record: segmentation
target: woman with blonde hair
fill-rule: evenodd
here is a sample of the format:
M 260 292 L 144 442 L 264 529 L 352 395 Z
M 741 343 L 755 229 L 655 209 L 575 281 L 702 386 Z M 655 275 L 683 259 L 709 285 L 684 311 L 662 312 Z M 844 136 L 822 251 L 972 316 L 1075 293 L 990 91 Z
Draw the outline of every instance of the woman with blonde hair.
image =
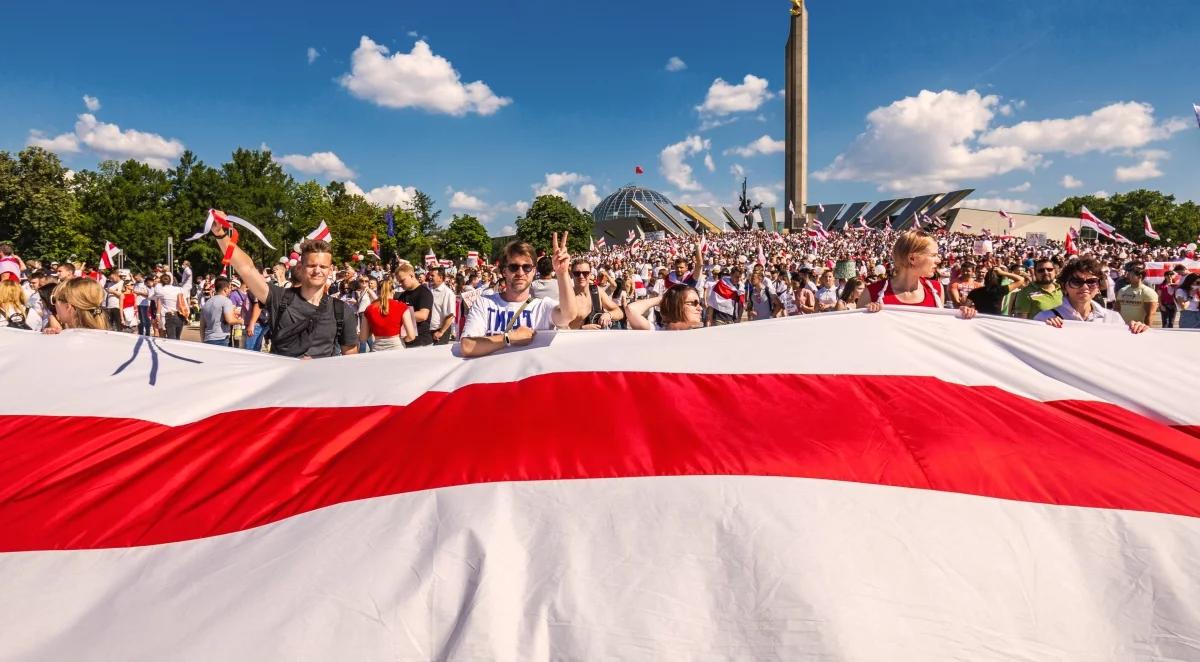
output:
M 871 283 L 859 298 L 858 307 L 865 308 L 870 312 L 878 312 L 886 305 L 896 305 L 938 308 L 944 307 L 945 294 L 935 272 L 941 260 L 936 240 L 930 235 L 918 230 L 909 230 L 898 235 L 892 249 L 893 266 L 891 277 Z M 959 309 L 964 320 L 973 318 L 976 312 L 973 307 L 964 306 Z
M 365 309 L 363 316 L 364 323 L 359 325 L 359 341 L 364 344 L 371 335 L 375 336 L 373 351 L 384 351 L 404 349 L 404 344 L 401 340 L 401 331 L 403 331 L 403 341 L 411 343 L 416 339 L 417 333 L 415 320 L 411 308 L 403 302 L 393 299 L 395 287 L 393 278 L 389 277 L 382 281 L 378 298 Z
M 14 280 L 0 280 L 0 327 L 7 327 L 28 330 L 32 328 L 28 317 L 27 297 L 23 288 Z
M 51 295 L 51 302 L 55 309 L 55 316 L 63 329 L 74 328 L 100 330 L 109 330 L 108 321 L 103 306 L 105 294 L 99 283 L 89 278 L 76 278 L 60 284 Z M 48 328 L 43 332 L 50 334 L 57 333 L 60 329 Z

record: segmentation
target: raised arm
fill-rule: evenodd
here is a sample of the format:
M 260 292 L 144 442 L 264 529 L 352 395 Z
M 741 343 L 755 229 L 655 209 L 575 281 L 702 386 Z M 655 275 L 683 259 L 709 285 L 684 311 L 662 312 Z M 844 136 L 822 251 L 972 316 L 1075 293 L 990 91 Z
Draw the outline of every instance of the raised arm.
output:
M 559 302 L 552 312 L 552 321 L 555 326 L 561 328 L 566 328 L 576 317 L 574 292 L 569 271 L 571 259 L 568 249 L 568 242 L 569 232 L 564 232 L 560 244 L 557 232 L 552 234 L 553 267 L 558 283 Z
M 266 302 L 269 295 L 269 288 L 267 282 L 255 266 L 252 259 L 239 247 L 234 246 L 231 257 L 230 264 L 253 295 L 261 302 Z M 217 239 L 218 246 L 223 255 L 228 248 L 229 242 L 228 230 L 218 227 L 215 223 L 212 232 Z
M 703 275 L 703 263 L 702 246 L 705 240 L 701 239 L 701 241 L 697 242 L 694 258 L 694 266 L 691 277 L 698 287 L 699 286 Z
M 662 299 L 662 295 L 657 295 L 652 297 L 627 303 L 625 312 L 627 324 L 632 330 L 653 330 L 652 324 L 646 317 L 647 312 L 652 308 L 660 304 Z

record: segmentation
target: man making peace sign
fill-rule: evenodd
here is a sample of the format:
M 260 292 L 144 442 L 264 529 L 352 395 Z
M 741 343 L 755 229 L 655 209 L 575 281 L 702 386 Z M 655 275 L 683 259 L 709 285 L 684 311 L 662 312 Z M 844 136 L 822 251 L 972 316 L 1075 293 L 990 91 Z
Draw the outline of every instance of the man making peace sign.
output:
M 465 357 L 485 356 L 509 345 L 527 345 L 532 341 L 536 331 L 567 327 L 575 316 L 575 307 L 569 271 L 571 258 L 567 248 L 568 233 L 564 233 L 560 243 L 556 232 L 552 238 L 553 267 L 558 285 L 559 301 L 533 298 L 530 291 L 535 269 L 535 255 L 533 246 L 526 242 L 512 241 L 503 250 L 502 267 L 504 286 L 501 292 L 480 297 L 470 309 L 463 329 L 462 352 Z

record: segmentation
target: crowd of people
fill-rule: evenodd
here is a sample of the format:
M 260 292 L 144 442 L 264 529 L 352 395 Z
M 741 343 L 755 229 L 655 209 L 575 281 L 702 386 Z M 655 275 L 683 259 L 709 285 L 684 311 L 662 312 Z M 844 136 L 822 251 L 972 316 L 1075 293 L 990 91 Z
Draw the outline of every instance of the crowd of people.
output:
M 475 357 L 531 342 L 537 332 L 551 329 L 610 330 L 680 330 L 863 308 L 873 312 L 892 305 L 957 309 L 963 318 L 994 314 L 1032 319 L 1060 328 L 1070 321 L 1121 324 L 1140 334 L 1158 320 L 1160 327 L 1200 328 L 1200 274 L 1179 263 L 1154 286 L 1147 285 L 1146 263 L 1179 262 L 1195 257 L 1185 249 L 1085 242 L 1075 244 L 944 232 L 855 230 L 826 234 L 750 231 L 689 238 L 670 237 L 570 255 L 567 236 L 554 236 L 546 251 L 523 242 L 511 242 L 493 264 L 474 260 L 448 267 L 397 262 L 334 265 L 329 243 L 307 240 L 301 247 L 299 261 L 260 268 L 217 226 L 212 233 L 229 262 L 223 274 L 195 278 L 187 261 L 176 272 L 161 264 L 145 273 L 115 268 L 105 271 L 88 264 L 24 261 L 6 244 L 0 244 L 0 325 L 52 334 L 66 328 L 107 329 L 178 340 L 187 326 L 197 327 L 202 342 L 305 359 L 461 343 L 461 355 Z

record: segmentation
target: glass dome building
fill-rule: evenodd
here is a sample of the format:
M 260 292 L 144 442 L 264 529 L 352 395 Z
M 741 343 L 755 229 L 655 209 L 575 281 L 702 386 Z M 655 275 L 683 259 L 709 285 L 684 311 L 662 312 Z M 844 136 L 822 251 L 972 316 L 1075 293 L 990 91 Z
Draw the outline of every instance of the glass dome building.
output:
M 594 222 L 598 223 L 618 219 L 640 219 L 653 220 L 631 203 L 632 199 L 653 208 L 654 203 L 660 203 L 669 208 L 674 208 L 674 204 L 664 195 L 656 191 L 630 184 L 622 187 L 601 201 L 594 209 L 592 213 Z

